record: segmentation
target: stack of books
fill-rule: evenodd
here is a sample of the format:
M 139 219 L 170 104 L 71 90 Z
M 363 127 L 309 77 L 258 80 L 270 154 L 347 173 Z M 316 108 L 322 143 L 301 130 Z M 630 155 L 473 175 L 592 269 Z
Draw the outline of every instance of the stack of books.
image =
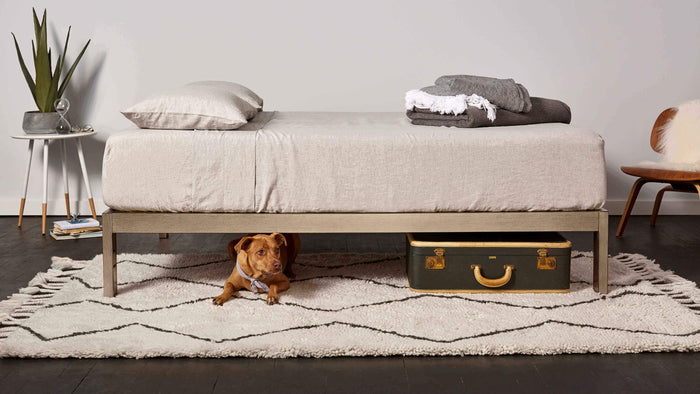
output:
M 50 234 L 55 240 L 60 240 L 86 238 L 101 237 L 102 235 L 102 229 L 98 220 L 90 218 L 85 219 L 77 219 L 58 221 L 54 222 L 54 227 Z

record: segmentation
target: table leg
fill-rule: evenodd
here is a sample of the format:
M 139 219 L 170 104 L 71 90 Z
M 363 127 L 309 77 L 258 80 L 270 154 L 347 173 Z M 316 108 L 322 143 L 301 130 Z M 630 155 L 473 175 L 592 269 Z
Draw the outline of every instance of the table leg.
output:
M 29 178 L 32 161 L 33 152 L 34 140 L 29 140 L 28 149 L 28 161 L 25 178 L 22 197 L 21 199 L 19 216 L 18 223 L 18 227 L 21 227 L 23 215 L 23 212 L 25 204 Z
M 47 208 L 48 178 L 49 140 L 45 138 L 43 149 L 43 159 L 44 157 L 43 166 L 43 185 L 42 220 L 42 235 L 46 235 L 46 220 Z
M 67 171 L 66 148 L 66 144 L 65 139 L 61 141 L 61 151 L 62 155 L 61 159 L 62 163 L 62 169 L 64 185 L 64 193 L 66 208 L 67 218 L 69 219 L 71 218 L 70 213 L 70 204 L 68 182 Z
M 90 208 L 91 206 L 91 212 L 94 219 L 97 220 L 96 212 L 95 210 L 93 198 L 89 182 L 88 175 L 85 163 L 84 156 L 81 143 L 80 138 L 76 138 L 76 144 L 80 163 L 84 181 L 89 198 Z

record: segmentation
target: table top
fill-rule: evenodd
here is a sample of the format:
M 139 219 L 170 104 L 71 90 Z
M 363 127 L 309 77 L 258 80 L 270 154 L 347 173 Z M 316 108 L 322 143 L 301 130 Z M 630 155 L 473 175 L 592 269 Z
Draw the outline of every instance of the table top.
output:
M 36 140 L 40 139 L 41 140 L 67 139 L 75 138 L 79 138 L 93 135 L 97 133 L 95 130 L 91 132 L 73 132 L 65 134 L 52 133 L 42 134 L 28 134 L 12 136 L 15 139 Z

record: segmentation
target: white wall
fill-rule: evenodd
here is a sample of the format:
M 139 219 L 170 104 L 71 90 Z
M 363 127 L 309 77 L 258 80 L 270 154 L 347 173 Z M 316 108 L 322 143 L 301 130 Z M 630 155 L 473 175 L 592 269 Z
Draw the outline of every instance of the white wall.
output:
M 196 80 L 222 79 L 242 83 L 263 96 L 267 110 L 369 111 L 402 111 L 404 91 L 428 85 L 440 74 L 462 73 L 513 78 L 525 85 L 532 95 L 560 99 L 572 106 L 574 125 L 598 131 L 606 141 L 609 210 L 619 214 L 634 179 L 619 171 L 619 166 L 658 158 L 648 145 L 649 131 L 660 110 L 700 96 L 700 2 L 696 1 L 424 1 L 365 1 L 339 2 L 323 0 L 270 1 L 103 1 L 66 0 L 34 2 L 39 12 L 47 7 L 55 49 L 64 38 L 68 25 L 73 25 L 69 57 L 73 59 L 88 37 L 93 40 L 72 81 L 67 96 L 73 103 L 72 116 L 77 123 L 91 123 L 100 134 L 84 142 L 95 200 L 101 212 L 100 169 L 105 140 L 111 134 L 131 124 L 117 111 L 156 91 Z M 26 166 L 26 143 L 10 139 L 11 135 L 21 134 L 21 115 L 35 106 L 18 66 L 10 31 L 16 34 L 26 58 L 33 38 L 30 3 L 3 0 L 0 6 L 0 25 L 6 34 L 0 49 L 0 78 L 1 84 L 0 129 L 4 135 L 0 148 L 0 215 L 16 215 Z M 52 147 L 49 213 L 59 214 L 64 210 L 58 146 Z M 41 156 L 36 148 L 25 213 L 41 214 Z M 661 211 L 669 213 L 700 213 L 697 196 L 669 194 Z M 76 159 L 70 166 L 73 204 L 86 196 Z M 638 206 L 649 212 L 657 185 L 643 189 Z M 83 203 L 80 213 L 90 211 Z

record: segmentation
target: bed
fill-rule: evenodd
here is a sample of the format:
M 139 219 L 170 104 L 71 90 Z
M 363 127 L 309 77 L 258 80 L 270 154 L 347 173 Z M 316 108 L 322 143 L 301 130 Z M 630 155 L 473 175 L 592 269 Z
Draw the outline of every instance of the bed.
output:
M 596 291 L 607 293 L 607 261 L 608 213 L 602 208 L 606 197 L 604 142 L 596 133 L 560 123 L 469 129 L 411 125 L 404 113 L 261 112 L 239 130 L 145 130 L 134 128 L 111 135 L 107 142 L 103 165 L 103 198 L 109 208 L 103 215 L 104 296 L 117 295 L 117 233 L 250 233 L 267 232 L 328 233 L 360 232 L 365 233 L 543 231 L 582 231 L 594 233 L 594 255 L 593 283 Z

